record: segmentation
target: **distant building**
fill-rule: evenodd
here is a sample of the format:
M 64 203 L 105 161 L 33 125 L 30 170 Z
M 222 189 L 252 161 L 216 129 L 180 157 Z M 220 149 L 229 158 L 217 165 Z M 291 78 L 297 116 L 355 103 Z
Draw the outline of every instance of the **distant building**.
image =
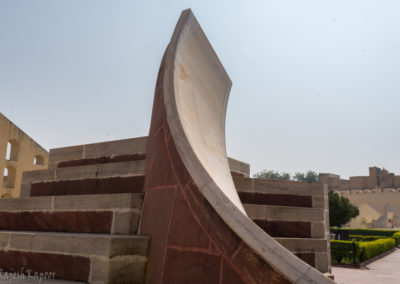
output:
M 341 179 L 339 175 L 328 173 L 320 173 L 319 178 L 320 182 L 327 184 L 329 189 L 338 191 L 343 190 L 351 190 L 355 189 L 360 190 L 366 189 L 385 188 L 400 188 L 400 176 L 397 176 L 393 173 L 388 172 L 385 168 L 382 169 L 375 166 L 369 168 L 369 176 L 353 176 L 348 179 L 350 180 Z
M 354 176 L 349 178 L 349 180 L 343 179 L 338 175 L 327 173 L 319 173 L 320 182 L 327 184 L 329 189 L 335 191 L 341 195 L 349 199 L 351 203 L 357 206 L 360 212 L 359 216 L 351 220 L 346 226 L 354 228 L 390 228 L 393 226 L 400 227 L 400 176 L 397 176 L 383 168 L 374 167 L 369 167 L 369 176 Z
M 48 165 L 48 152 L 26 134 L 2 114 L 0 112 L 0 169 L 3 176 L 2 182 L 0 182 L 0 198 L 13 197 L 20 197 L 22 175 L 23 171 L 46 169 Z

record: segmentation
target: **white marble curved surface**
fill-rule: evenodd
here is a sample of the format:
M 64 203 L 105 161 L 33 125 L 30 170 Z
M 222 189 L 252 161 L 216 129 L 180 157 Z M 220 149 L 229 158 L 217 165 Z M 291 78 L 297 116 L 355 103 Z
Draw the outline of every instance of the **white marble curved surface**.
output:
M 194 16 L 191 10 L 184 10 L 181 15 L 166 53 L 166 71 L 164 75 L 164 97 L 167 115 L 167 119 L 177 150 L 192 178 L 204 196 L 230 228 L 250 247 L 273 268 L 294 283 L 335 283 L 317 270 L 302 261 L 278 243 L 248 218 L 240 201 L 231 176 L 227 159 L 225 139 L 225 118 L 228 98 L 231 86 L 231 81 L 208 40 Z

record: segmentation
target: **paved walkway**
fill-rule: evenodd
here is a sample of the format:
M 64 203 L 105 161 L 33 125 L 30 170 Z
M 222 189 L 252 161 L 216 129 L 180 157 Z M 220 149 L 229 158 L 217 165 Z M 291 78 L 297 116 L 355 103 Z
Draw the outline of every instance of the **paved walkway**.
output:
M 344 268 L 332 267 L 332 273 L 334 274 L 335 280 L 338 284 L 391 284 L 400 283 L 400 249 L 396 249 L 394 252 L 387 256 L 372 263 L 367 266 L 368 269 L 356 269 Z

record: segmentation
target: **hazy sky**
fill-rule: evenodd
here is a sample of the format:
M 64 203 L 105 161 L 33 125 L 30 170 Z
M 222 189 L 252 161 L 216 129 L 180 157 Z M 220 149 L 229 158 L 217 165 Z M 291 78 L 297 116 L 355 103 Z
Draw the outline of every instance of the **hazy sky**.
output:
M 142 136 L 148 134 L 155 83 L 160 61 L 181 11 L 186 8 L 192 9 L 233 81 L 226 122 L 228 155 L 250 163 L 253 173 L 263 169 L 293 172 L 310 170 L 337 173 L 343 176 L 367 175 L 369 166 L 381 166 L 400 175 L 400 16 L 400 1 L 204 1 L 182 1 L 16 0 L 0 0 L 0 111 L 47 149 L 66 146 Z

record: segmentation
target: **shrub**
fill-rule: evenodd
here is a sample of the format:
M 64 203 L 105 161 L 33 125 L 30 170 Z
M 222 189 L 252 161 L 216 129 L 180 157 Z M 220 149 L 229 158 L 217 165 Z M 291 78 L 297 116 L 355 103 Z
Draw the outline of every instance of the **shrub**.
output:
M 400 232 L 396 232 L 398 233 L 393 234 L 392 238 L 396 241 L 396 245 L 397 247 L 400 243 Z
M 359 258 L 360 262 L 365 261 L 385 252 L 390 250 L 394 248 L 396 241 L 392 238 L 387 238 L 385 239 L 379 239 L 374 241 L 368 242 L 362 242 L 358 243 L 361 250 Z
M 364 242 L 373 241 L 375 240 L 388 238 L 390 237 L 382 236 L 373 236 L 355 235 L 350 235 L 347 237 L 351 240 L 353 239 L 358 242 Z M 400 238 L 400 235 L 399 236 Z
M 334 240 L 330 240 L 331 246 L 331 256 L 333 261 L 339 263 L 352 263 L 354 262 L 359 263 L 365 261 L 385 252 L 390 250 L 394 247 L 396 243 L 393 238 L 387 237 L 389 238 L 378 239 L 373 241 L 363 242 L 342 241 Z
M 344 228 L 331 228 L 331 233 L 339 233 L 342 240 L 347 240 L 349 237 L 349 235 L 355 235 L 374 236 L 379 236 L 392 237 L 394 233 L 399 232 L 398 230 L 382 229 L 364 229 Z
M 353 242 L 351 241 L 330 240 L 331 246 L 331 255 L 332 259 L 338 263 L 344 262 L 347 263 L 352 263 L 353 261 L 353 250 L 355 250 L 356 261 L 357 263 L 357 255 L 360 255 L 361 249 L 360 251 L 359 243 L 355 242 L 354 243 L 354 248 L 353 246 Z

